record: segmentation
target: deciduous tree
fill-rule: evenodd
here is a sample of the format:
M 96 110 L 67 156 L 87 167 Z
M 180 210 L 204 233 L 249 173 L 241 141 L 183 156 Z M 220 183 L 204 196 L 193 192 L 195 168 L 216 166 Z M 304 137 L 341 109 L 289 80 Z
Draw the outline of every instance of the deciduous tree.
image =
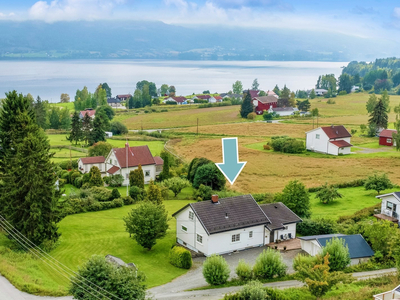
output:
M 90 157 L 101 156 L 107 157 L 107 156 L 110 152 L 113 146 L 110 144 L 109 143 L 100 141 L 94 144 L 90 147 L 88 149 L 88 154 Z
M 167 187 L 167 188 L 173 192 L 175 197 L 185 188 L 189 186 L 190 186 L 190 182 L 186 179 L 183 179 L 179 177 L 174 177 L 163 181 L 162 184 Z
M 309 218 L 311 215 L 309 193 L 304 184 L 296 180 L 292 180 L 285 187 L 281 193 L 276 194 L 275 200 L 283 203 L 296 214 L 301 218 Z
M 221 190 L 225 187 L 226 181 L 225 177 L 221 172 L 216 166 L 213 162 L 209 164 L 203 165 L 197 168 L 194 179 L 193 186 L 195 189 L 199 188 L 201 184 L 208 186 L 209 186 L 214 190 Z
M 327 241 L 325 246 L 322 249 L 321 255 L 324 257 L 329 253 L 329 263 L 330 271 L 342 271 L 350 264 L 351 260 L 348 247 L 346 244 L 344 239 L 334 237 L 329 241 Z
M 232 86 L 232 90 L 234 94 L 242 94 L 243 92 L 243 86 L 241 81 L 237 80 Z
M 338 192 L 337 188 L 331 185 L 328 185 L 326 182 L 316 194 L 316 198 L 318 198 L 322 203 L 326 204 L 334 200 L 334 199 L 341 198 L 344 196 Z
M 259 86 L 258 79 L 256 78 L 253 80 L 252 87 L 251 86 L 252 90 L 258 90 Z
M 60 97 L 60 102 L 63 103 L 68 103 L 70 102 L 70 98 L 69 94 L 65 93 L 62 93 Z
M 376 173 L 368 177 L 364 184 L 364 188 L 367 190 L 375 190 L 378 194 L 382 191 L 383 191 L 387 189 L 393 188 L 393 185 L 388 177 L 386 173 L 378 174 Z
M 133 239 L 137 241 L 137 243 L 146 249 L 151 250 L 154 245 L 156 244 L 156 240 L 164 237 L 169 227 L 168 222 L 168 214 L 163 205 L 158 205 L 153 203 L 149 201 L 145 201 L 139 205 L 136 209 L 134 209 L 124 218 L 126 229 L 132 236 Z

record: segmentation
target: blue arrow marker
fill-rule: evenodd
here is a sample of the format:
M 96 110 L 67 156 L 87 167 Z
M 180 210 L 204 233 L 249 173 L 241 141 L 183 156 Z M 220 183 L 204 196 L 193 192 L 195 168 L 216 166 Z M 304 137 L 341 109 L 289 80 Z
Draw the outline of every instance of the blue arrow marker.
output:
M 237 138 L 223 138 L 222 143 L 223 163 L 216 163 L 216 165 L 228 180 L 232 184 L 233 184 L 244 167 L 247 162 L 239 162 L 238 147 L 238 142 Z

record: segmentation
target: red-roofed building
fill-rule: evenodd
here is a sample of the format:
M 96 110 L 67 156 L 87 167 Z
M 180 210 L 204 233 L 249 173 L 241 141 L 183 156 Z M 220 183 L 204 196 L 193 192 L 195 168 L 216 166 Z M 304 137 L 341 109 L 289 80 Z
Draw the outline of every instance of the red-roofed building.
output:
M 394 139 L 393 138 L 393 133 L 396 133 L 397 135 L 397 130 L 387 129 L 385 129 L 381 131 L 379 135 L 379 145 L 390 146 L 396 146 L 396 143 Z
M 337 126 L 331 125 L 333 126 L 321 127 L 317 128 L 310 131 L 306 132 L 306 149 L 310 151 L 334 155 L 350 154 L 352 145 L 350 144 L 351 135 L 343 125 Z
M 222 102 L 222 99 L 224 99 L 220 96 L 213 96 L 209 98 L 208 101 L 210 103 L 217 103 Z
M 80 112 L 79 116 L 82 120 L 86 114 L 90 116 L 93 120 L 95 117 L 96 110 L 92 109 L 87 109 L 83 111 L 80 111 Z
M 175 102 L 179 105 L 185 104 L 189 104 L 188 103 L 189 98 L 188 100 L 186 97 L 181 97 L 183 96 L 179 97 L 169 97 L 164 100 L 163 103 L 170 102 Z
M 116 98 L 121 101 L 125 101 L 131 97 L 131 95 L 129 94 L 120 94 L 122 95 L 117 95 Z
M 104 166 L 105 158 L 102 156 L 97 156 L 95 157 L 89 157 L 79 158 L 78 161 L 78 168 L 80 172 L 84 173 L 88 173 L 93 166 L 95 166 L 99 168 L 101 173 L 105 175 L 105 164 Z
M 106 176 L 119 174 L 123 176 L 124 180 L 123 185 L 128 185 L 129 181 L 129 175 L 130 171 L 136 170 L 140 164 L 143 170 L 145 183 L 149 183 L 151 180 L 155 180 L 156 176 L 162 171 L 163 160 L 159 157 L 155 158 L 151 153 L 147 145 L 143 146 L 131 147 L 130 148 L 127 142 L 126 147 L 122 148 L 113 148 L 108 155 L 105 160 L 105 168 L 108 175 Z
M 258 97 L 253 97 L 252 99 L 256 114 L 260 115 L 263 114 L 263 111 L 267 111 L 271 108 L 277 108 L 278 100 L 279 99 L 273 96 L 256 96 Z

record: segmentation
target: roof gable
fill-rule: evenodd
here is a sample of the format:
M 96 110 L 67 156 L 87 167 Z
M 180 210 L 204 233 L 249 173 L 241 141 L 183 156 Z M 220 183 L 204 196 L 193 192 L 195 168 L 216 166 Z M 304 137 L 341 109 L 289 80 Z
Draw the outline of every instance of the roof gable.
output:
M 139 165 L 152 165 L 156 164 L 152 155 L 147 145 L 142 146 L 119 148 L 114 148 L 111 150 L 115 155 L 121 168 L 132 167 L 136 167 Z M 128 164 L 127 161 L 127 156 L 128 158 Z M 127 150 L 128 148 L 128 154 Z
M 339 237 L 339 238 L 344 240 L 346 245 L 347 245 L 349 250 L 350 258 L 356 258 L 369 257 L 374 255 L 374 252 L 365 240 L 360 234 L 355 234 L 357 235 L 347 235 Z M 318 238 L 317 241 L 321 246 L 321 247 L 325 247 L 327 242 L 332 240 L 332 237 L 326 237 L 324 238 Z
M 98 156 L 94 157 L 88 157 L 80 158 L 81 162 L 84 164 L 90 164 L 103 163 L 105 162 L 105 158 L 102 156 Z
M 272 96 L 257 96 L 252 98 L 254 99 L 252 100 L 256 100 L 262 103 L 275 103 L 279 100 L 276 97 Z
M 387 129 L 385 129 L 381 131 L 379 135 L 379 137 L 391 138 L 393 137 L 392 135 L 393 133 L 397 133 L 397 130 Z
M 339 140 L 335 141 L 331 141 L 329 142 L 339 148 L 350 147 L 354 146 L 353 145 L 344 140 Z
M 302 222 L 302 219 L 297 216 L 294 212 L 281 202 L 276 202 L 278 203 L 264 204 L 259 205 L 261 208 L 268 217 L 271 222 L 267 227 L 272 230 L 283 228 L 287 224 Z
M 84 117 L 86 114 L 90 116 L 91 117 L 95 115 L 96 111 L 96 110 L 91 109 L 89 110 L 90 109 L 82 111 L 79 113 Z
M 243 228 L 260 225 L 265 225 L 271 222 L 269 219 L 251 195 L 244 195 L 220 199 L 218 203 L 212 203 L 212 201 L 203 201 L 189 204 L 204 227 L 209 234 L 212 234 Z M 178 212 L 173 215 L 176 215 L 179 211 Z
M 330 139 L 342 138 L 351 137 L 351 135 L 343 125 L 336 126 L 332 125 L 333 126 L 321 127 L 321 128 Z

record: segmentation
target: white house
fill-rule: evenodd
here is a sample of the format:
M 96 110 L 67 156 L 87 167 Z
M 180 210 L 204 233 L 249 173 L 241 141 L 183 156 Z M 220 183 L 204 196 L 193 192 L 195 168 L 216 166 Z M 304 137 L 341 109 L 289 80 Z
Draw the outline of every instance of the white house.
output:
M 297 111 L 299 111 L 297 107 L 279 107 L 273 108 L 271 105 L 270 108 L 268 110 L 269 113 L 273 113 L 274 112 L 280 116 L 286 116 L 295 115 L 293 114 Z
M 314 90 L 316 95 L 319 96 L 323 96 L 328 93 L 328 90 L 324 89 L 316 89 Z
M 332 240 L 332 238 L 336 237 L 345 241 L 345 245 L 348 247 L 351 261 L 349 265 L 355 265 L 364 262 L 368 261 L 374 254 L 374 252 L 365 240 L 360 234 L 351 235 L 337 234 L 328 234 L 326 235 L 320 235 L 299 237 L 301 244 L 301 249 L 303 250 L 312 256 L 314 256 L 321 253 L 323 247 L 325 247 L 327 242 Z
M 80 111 L 79 117 L 81 118 L 79 119 L 83 119 L 86 114 L 90 116 L 93 120 L 95 117 L 96 110 L 92 109 L 87 109 L 83 111 Z
M 391 222 L 397 223 L 399 222 L 400 206 L 400 192 L 395 192 L 391 193 L 377 196 L 375 197 L 382 201 L 381 204 L 381 210 L 380 214 L 375 214 L 374 217 L 378 218 L 376 219 L 386 220 L 393 221 Z
M 106 172 L 104 161 L 105 163 L 105 158 L 102 156 L 97 156 L 95 157 L 89 157 L 79 158 L 78 161 L 78 168 L 80 172 L 84 174 L 89 172 L 92 167 L 95 166 L 99 168 L 101 173 L 105 175 L 105 171 Z
M 116 98 L 109 98 L 107 99 L 107 103 L 110 107 L 114 108 L 125 109 L 127 108 L 121 104 L 121 100 L 120 100 Z
M 175 102 L 178 104 L 176 105 L 188 104 L 188 99 L 185 97 L 169 97 L 162 101 L 163 103 L 170 102 Z
M 310 151 L 334 155 L 345 154 L 350 154 L 351 149 L 352 145 L 350 143 L 351 135 L 343 125 L 337 126 L 331 125 L 333 126 L 321 127 L 317 128 L 310 131 L 306 132 L 306 149 Z
M 220 96 L 211 96 L 208 100 L 209 103 L 217 103 L 222 102 L 222 99 L 224 99 Z
M 394 289 L 390 291 L 375 295 L 373 295 L 374 299 L 375 300 L 385 300 L 400 299 L 400 285 Z
M 129 185 L 129 173 L 134 170 L 138 168 L 139 165 L 141 165 L 144 175 L 144 180 L 146 184 L 150 182 L 150 180 L 155 180 L 157 175 L 160 173 L 159 169 L 159 165 L 163 163 L 163 160 L 159 157 L 157 158 L 157 162 L 151 153 L 147 145 L 143 146 L 131 147 L 130 148 L 127 142 L 125 148 L 113 148 L 107 156 L 105 160 L 105 168 L 107 171 L 107 176 L 119 174 L 123 176 L 124 180 L 123 185 Z
M 276 240 L 275 237 L 280 235 L 278 232 L 283 232 L 287 229 L 283 224 L 287 220 L 280 220 L 275 216 L 271 221 L 268 217 L 265 212 L 276 209 L 273 206 L 263 207 L 258 204 L 251 195 L 246 195 L 220 199 L 214 194 L 211 201 L 205 201 L 188 204 L 180 210 L 173 214 L 176 219 L 177 242 L 182 245 L 196 252 L 200 252 L 207 256 L 214 254 L 222 254 L 245 249 L 262 246 Z M 286 211 L 290 209 L 278 203 L 277 211 Z M 293 234 L 292 238 L 296 237 L 294 229 Z M 288 233 L 285 237 L 289 238 Z

